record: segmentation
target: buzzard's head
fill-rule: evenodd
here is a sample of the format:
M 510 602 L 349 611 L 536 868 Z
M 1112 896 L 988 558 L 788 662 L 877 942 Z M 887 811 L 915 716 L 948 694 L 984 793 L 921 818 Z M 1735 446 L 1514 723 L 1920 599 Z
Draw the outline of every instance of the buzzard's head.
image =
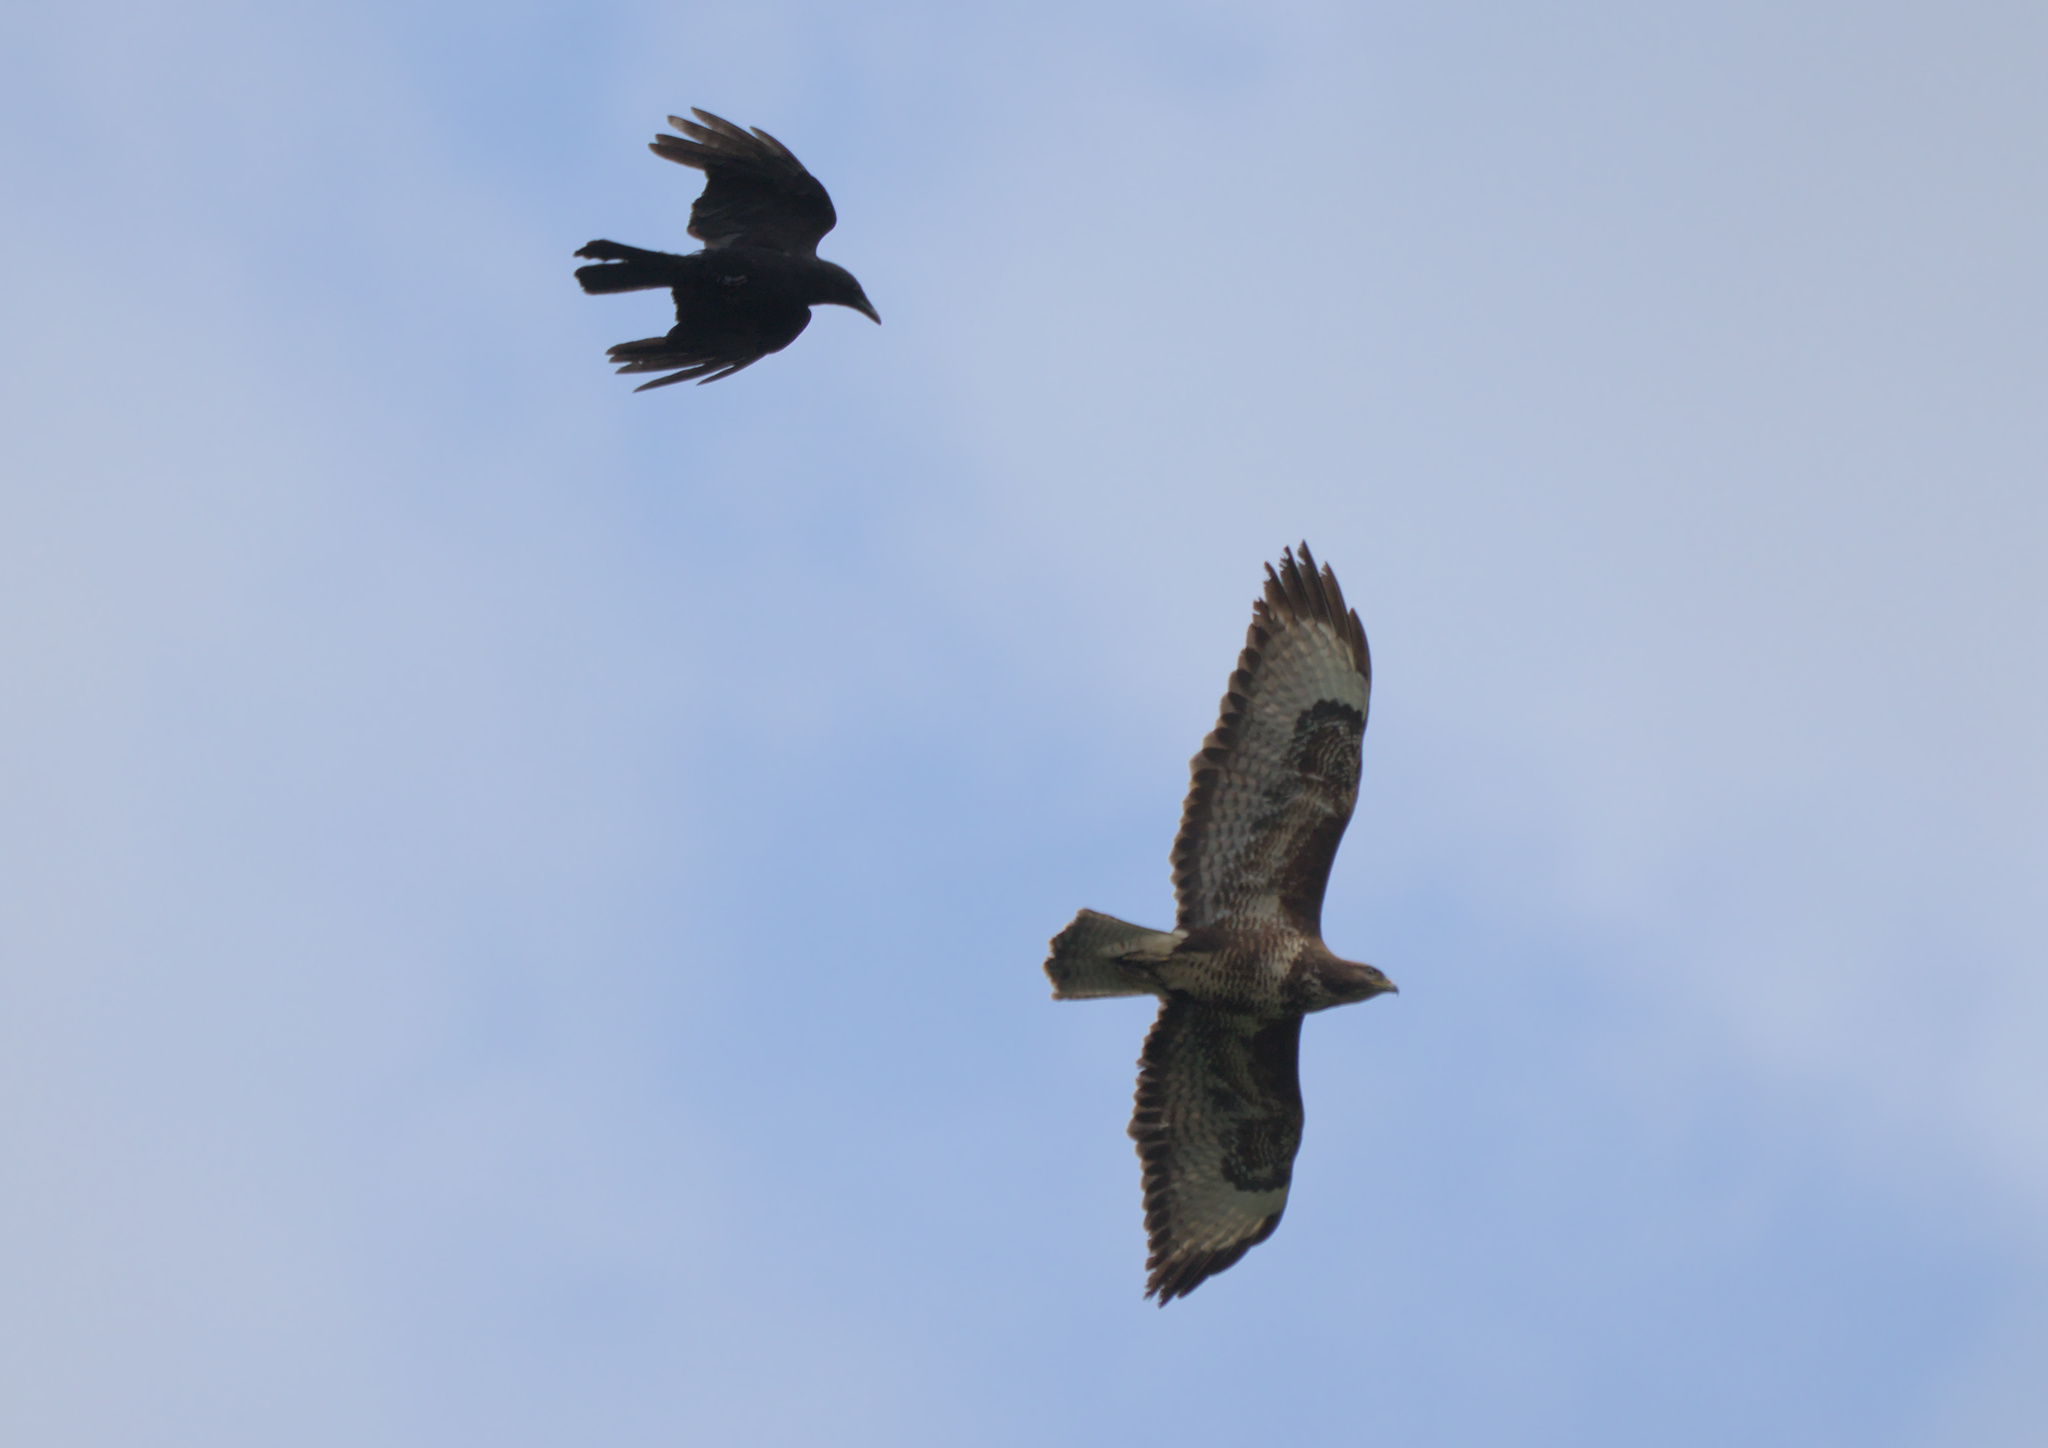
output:
M 1334 959 L 1322 973 L 1323 985 L 1331 997 L 1330 1005 L 1340 1005 L 1366 1000 L 1381 994 L 1398 992 L 1398 987 L 1382 972 L 1370 964 Z

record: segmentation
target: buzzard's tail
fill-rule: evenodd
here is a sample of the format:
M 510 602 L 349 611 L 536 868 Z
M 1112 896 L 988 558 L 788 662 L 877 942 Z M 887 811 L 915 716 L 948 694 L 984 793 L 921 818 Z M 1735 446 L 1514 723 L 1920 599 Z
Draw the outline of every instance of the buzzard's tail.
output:
M 574 274 L 586 293 L 603 294 L 636 290 L 672 288 L 682 280 L 680 269 L 685 258 L 674 254 L 646 250 L 598 239 L 579 249 L 574 255 L 595 260 L 601 264 L 581 267 Z
M 1162 932 L 1135 925 L 1085 908 L 1050 944 L 1051 954 L 1043 966 L 1053 985 L 1054 999 L 1076 999 L 1165 994 L 1150 966 L 1167 958 L 1185 937 L 1184 932 Z

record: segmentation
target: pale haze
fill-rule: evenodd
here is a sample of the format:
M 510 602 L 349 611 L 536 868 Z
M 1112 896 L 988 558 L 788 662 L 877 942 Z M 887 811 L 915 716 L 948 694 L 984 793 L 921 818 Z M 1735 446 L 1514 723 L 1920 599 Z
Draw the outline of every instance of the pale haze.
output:
M 2037 1448 L 2048 1435 L 2048 92 L 2048 11 L 2020 4 L 1459 5 L 83 4 L 0 19 L 0 1438 L 22 1448 L 526 1448 L 658 1444 Z M 1050 1002 L 1044 944 L 1080 906 L 1170 924 L 1167 846 L 1267 562 L 1303 539 L 1334 568 L 1372 639 L 1376 684 L 1358 809 L 1330 880 L 1324 936 L 1402 991 L 1306 1024 L 1304 1142 L 1285 1223 L 1239 1265 L 1163 1311 L 1145 1303 L 1137 1161 L 1123 1133 L 1149 1001 Z M 841 222 L 820 249 L 859 277 L 885 323 L 824 307 L 795 346 L 724 382 L 634 396 L 603 350 L 670 325 L 662 295 L 581 296 L 571 251 L 598 236 L 678 249 L 699 178 L 644 147 L 689 105 L 772 131 L 830 188 Z

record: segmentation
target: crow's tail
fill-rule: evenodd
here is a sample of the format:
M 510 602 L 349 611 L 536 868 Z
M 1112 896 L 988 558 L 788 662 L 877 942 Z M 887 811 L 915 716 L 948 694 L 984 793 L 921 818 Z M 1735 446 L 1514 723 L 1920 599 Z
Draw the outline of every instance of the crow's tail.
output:
M 574 275 L 587 293 L 602 294 L 648 289 L 665 289 L 675 286 L 682 278 L 681 267 L 686 258 L 674 254 L 640 249 L 605 240 L 595 240 L 573 254 L 595 260 L 601 264 L 579 268 Z

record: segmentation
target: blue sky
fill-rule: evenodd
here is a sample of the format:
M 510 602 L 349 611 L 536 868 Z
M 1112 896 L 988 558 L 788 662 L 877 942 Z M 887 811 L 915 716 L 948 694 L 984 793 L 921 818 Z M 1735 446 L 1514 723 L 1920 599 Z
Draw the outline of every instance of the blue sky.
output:
M 0 20 L 0 252 L 9 320 L 0 351 L 0 1438 L 25 1445 L 1080 1444 L 2031 1445 L 2048 1442 L 2048 929 L 2048 584 L 2045 17 L 2000 5 L 1497 6 L 133 5 L 84 3 Z M 1360 806 L 1331 881 L 1327 937 L 1400 981 L 1402 995 L 1309 1022 L 1306 1139 L 1284 1228 L 1238 1267 L 1162 1313 L 1144 1302 L 1136 1163 L 1123 1132 L 1146 1003 L 1050 1004 L 1038 961 L 1077 906 L 1169 921 L 1166 845 L 1266 560 L 1303 536 L 1336 568 L 1373 637 L 1377 687 Z M 592 237 L 679 248 L 695 181 L 643 149 L 664 115 L 695 104 L 777 133 L 831 188 L 843 221 L 822 250 L 860 276 L 886 325 L 827 308 L 791 350 L 717 386 L 633 396 L 602 349 L 665 326 L 658 297 L 583 298 L 569 252 Z

